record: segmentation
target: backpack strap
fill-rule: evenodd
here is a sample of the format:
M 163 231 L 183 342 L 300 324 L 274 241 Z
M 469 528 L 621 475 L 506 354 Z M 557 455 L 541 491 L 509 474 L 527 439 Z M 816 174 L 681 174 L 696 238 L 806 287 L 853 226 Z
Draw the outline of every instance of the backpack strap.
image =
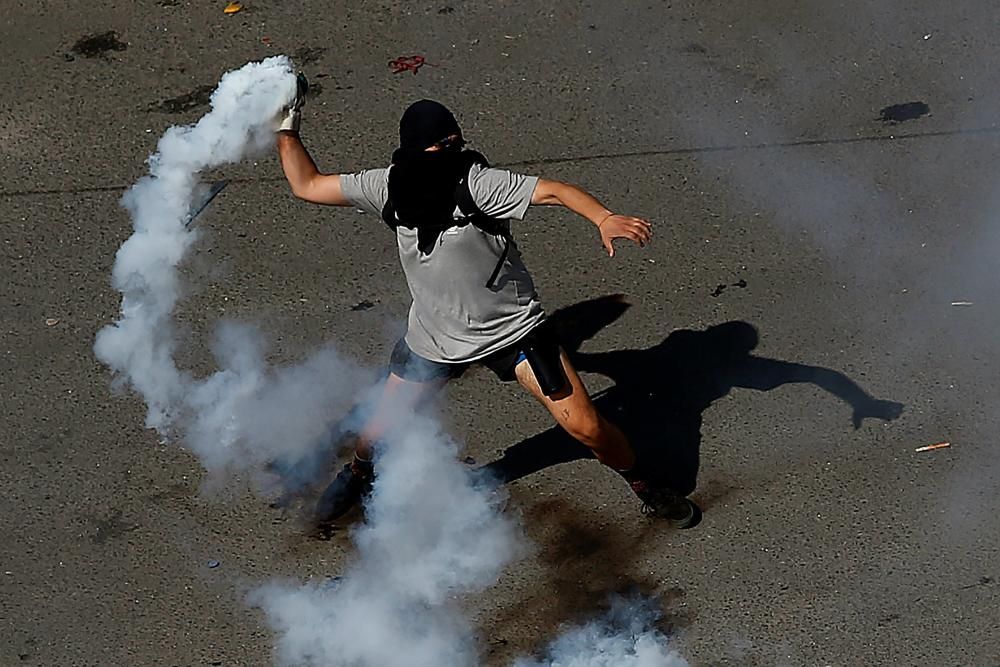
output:
M 387 198 L 381 212 L 381 217 L 383 221 L 391 230 L 395 231 L 399 224 L 399 222 L 396 218 L 395 212 L 395 208 L 392 202 L 391 198 Z
M 394 232 L 400 223 L 396 217 L 396 210 L 391 197 L 387 197 L 381 212 L 381 217 L 384 223 Z M 389 170 L 393 169 L 390 165 Z M 388 181 L 387 183 L 387 191 L 388 189 Z
M 471 192 L 468 180 L 469 171 L 467 169 L 455 187 L 455 200 L 458 207 L 467 222 L 473 224 L 485 232 L 503 237 L 504 243 L 503 251 L 491 275 L 484 286 L 492 290 L 508 256 L 512 240 L 509 230 L 492 217 L 484 213 L 477 205 Z M 475 151 L 466 151 L 469 156 L 469 170 L 476 164 L 486 168 L 490 165 L 483 155 Z
M 491 219 L 476 204 L 471 192 L 468 181 L 469 175 L 469 171 L 473 166 L 478 164 L 483 168 L 489 167 L 489 163 L 483 155 L 475 151 L 466 151 L 468 166 L 464 171 L 456 186 L 455 193 L 455 200 L 457 205 L 464 216 L 471 219 Z

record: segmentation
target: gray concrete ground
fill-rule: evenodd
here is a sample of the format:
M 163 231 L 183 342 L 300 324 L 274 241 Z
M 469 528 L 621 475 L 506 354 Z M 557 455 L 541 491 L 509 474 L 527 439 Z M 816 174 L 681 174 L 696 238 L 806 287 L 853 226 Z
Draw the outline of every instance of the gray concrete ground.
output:
M 90 348 L 97 329 L 115 319 L 120 300 L 108 282 L 115 251 L 131 229 L 117 198 L 138 177 L 162 130 L 205 113 L 204 92 L 224 71 L 272 53 L 294 53 L 320 91 L 306 108 L 303 135 L 324 169 L 348 171 L 385 162 L 403 105 L 425 95 L 453 105 L 473 142 L 498 163 L 584 184 L 617 209 L 655 221 L 656 243 L 607 260 L 587 224 L 556 211 L 532 212 L 517 237 L 549 309 L 624 292 L 632 307 L 582 346 L 585 352 L 650 348 L 673 332 L 740 320 L 758 329 L 758 356 L 839 370 L 875 397 L 905 404 L 899 420 L 852 425 L 852 406 L 808 381 L 764 391 L 720 385 L 701 417 L 697 498 L 706 511 L 699 527 L 679 534 L 644 519 L 623 484 L 590 460 L 549 467 L 511 484 L 512 502 L 540 551 L 507 571 L 496 587 L 466 602 L 482 634 L 485 663 L 501 665 L 546 643 L 561 623 L 592 615 L 610 592 L 634 584 L 661 597 L 680 652 L 696 665 L 997 665 L 1000 659 L 996 428 L 998 197 L 1000 73 L 993 2 L 764 2 L 350 2 L 248 0 L 245 11 L 225 17 L 222 2 L 10 1 L 0 28 L 0 222 L 3 240 L 2 351 L 0 662 L 5 665 L 263 665 L 271 660 L 272 637 L 261 616 L 244 605 L 243 592 L 270 577 L 336 574 L 352 556 L 350 540 L 308 541 L 296 523 L 247 493 L 202 494 L 198 461 L 142 428 L 143 407 L 134 395 L 114 396 Z M 384 360 L 408 306 L 390 238 L 377 220 L 294 202 L 271 155 L 225 172 L 235 180 L 201 223 L 208 232 L 191 265 L 211 278 L 185 302 L 181 318 L 191 330 L 191 365 L 205 364 L 204 334 L 221 314 L 261 322 L 276 344 L 275 358 L 291 360 L 329 339 L 373 367 Z M 549 427 L 529 398 L 476 373 L 449 389 L 445 418 L 469 455 L 484 464 Z M 122 45 L 91 57 L 72 51 L 79 38 L 115 30 Z M 387 61 L 416 53 L 429 61 L 418 73 L 391 74 Z M 879 117 L 883 107 L 921 101 L 900 111 L 920 117 L 893 123 Z M 948 440 L 952 448 L 916 454 L 915 447 Z M 610 381 L 588 374 L 595 391 Z M 677 393 L 682 379 L 661 377 Z

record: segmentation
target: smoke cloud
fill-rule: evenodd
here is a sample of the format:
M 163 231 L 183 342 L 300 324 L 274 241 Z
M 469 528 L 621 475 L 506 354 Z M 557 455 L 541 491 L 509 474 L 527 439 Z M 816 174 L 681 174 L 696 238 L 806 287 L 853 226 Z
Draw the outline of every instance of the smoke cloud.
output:
M 94 354 L 114 372 L 116 384 L 136 390 L 147 403 L 146 426 L 178 439 L 199 458 L 209 473 L 256 471 L 266 466 L 309 473 L 331 437 L 330 416 L 345 412 L 357 401 L 359 388 L 369 385 L 370 375 L 326 346 L 299 364 L 276 368 L 268 366 L 262 336 L 251 325 L 223 321 L 216 330 L 213 351 L 219 370 L 200 378 L 176 366 L 178 344 L 172 315 L 181 295 L 179 267 L 198 236 L 187 224 L 200 172 L 237 161 L 272 144 L 276 116 L 294 97 L 296 85 L 290 60 L 280 55 L 225 74 L 211 99 L 212 109 L 194 125 L 169 128 L 148 161 L 150 171 L 121 200 L 133 220 L 134 232 L 117 253 L 112 279 L 122 296 L 121 318 L 97 334 Z M 317 583 L 272 583 L 253 592 L 249 601 L 263 610 L 277 633 L 277 657 L 281 664 L 311 666 L 342 664 L 363 667 L 462 667 L 480 663 L 474 629 L 460 611 L 457 597 L 482 590 L 496 582 L 504 567 L 528 550 L 515 521 L 501 513 L 502 491 L 456 462 L 456 446 L 430 418 L 412 415 L 403 430 L 389 434 L 377 456 L 377 478 L 366 509 L 367 521 L 353 532 L 358 557 L 342 576 Z M 666 649 L 665 637 L 652 629 L 650 611 L 621 603 L 608 619 L 575 629 L 554 644 L 547 662 L 520 662 L 519 667 L 535 665 L 684 665 Z
M 324 583 L 268 585 L 251 595 L 251 603 L 262 608 L 279 634 L 278 657 L 281 664 L 315 667 L 337 664 L 365 667 L 458 667 L 478 664 L 474 631 L 455 606 L 456 596 L 484 589 L 494 583 L 504 567 L 525 549 L 516 524 L 499 513 L 500 494 L 474 482 L 467 470 L 456 461 L 456 446 L 428 420 L 421 420 L 390 436 L 376 463 L 378 475 L 366 510 L 367 522 L 354 532 L 358 559 L 341 579 Z
M 462 617 L 456 603 L 458 596 L 483 590 L 493 584 L 505 566 L 528 549 L 514 523 L 499 513 L 502 496 L 473 480 L 455 459 L 456 446 L 428 420 L 416 428 L 390 438 L 389 453 L 377 460 L 379 475 L 366 510 L 368 521 L 354 533 L 358 561 L 341 577 L 303 585 L 292 582 L 270 584 L 255 591 L 248 601 L 263 609 L 279 637 L 277 656 L 279 664 L 300 667 L 324 667 L 335 664 L 356 667 L 473 667 L 482 663 L 471 625 Z M 563 633 L 539 660 L 521 658 L 513 667 L 687 667 L 688 663 L 669 647 L 668 637 L 654 627 L 659 615 L 653 600 L 637 598 L 615 598 L 606 616 Z
M 568 630 L 551 644 L 544 659 L 540 661 L 523 659 L 516 662 L 514 667 L 688 667 L 688 663 L 668 646 L 668 638 L 654 626 L 659 614 L 651 600 L 636 598 L 615 598 L 608 613 L 602 618 Z

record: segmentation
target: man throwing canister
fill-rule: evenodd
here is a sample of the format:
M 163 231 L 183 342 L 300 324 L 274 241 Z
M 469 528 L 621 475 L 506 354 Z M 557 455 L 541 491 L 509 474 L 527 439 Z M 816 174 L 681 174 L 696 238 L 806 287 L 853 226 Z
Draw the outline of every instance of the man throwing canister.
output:
M 301 142 L 298 129 L 307 86 L 301 74 L 299 96 L 280 121 L 277 147 L 283 171 L 295 196 L 311 203 L 356 207 L 381 218 L 394 232 L 401 263 L 412 299 L 406 333 L 391 352 L 388 376 L 365 424 L 355 436 L 353 461 L 345 465 L 326 490 L 317 506 L 317 522 L 326 525 L 345 514 L 369 492 L 376 473 L 372 461 L 373 449 L 427 399 L 475 363 L 487 366 L 502 382 L 516 381 L 550 413 L 557 423 L 594 453 L 597 459 L 621 475 L 642 502 L 644 511 L 683 528 L 694 523 L 695 505 L 658 482 L 652 470 L 645 469 L 622 431 L 597 411 L 583 383 L 548 326 L 531 277 L 512 238 L 509 220 L 522 220 L 530 206 L 562 205 L 595 225 L 608 256 L 614 256 L 614 240 L 626 239 L 643 246 L 652 240 L 650 222 L 614 213 L 578 186 L 490 167 L 481 154 L 464 149 L 464 136 L 453 114 L 438 102 L 423 99 L 406 108 L 399 129 L 400 143 L 387 167 L 350 174 L 322 174 Z

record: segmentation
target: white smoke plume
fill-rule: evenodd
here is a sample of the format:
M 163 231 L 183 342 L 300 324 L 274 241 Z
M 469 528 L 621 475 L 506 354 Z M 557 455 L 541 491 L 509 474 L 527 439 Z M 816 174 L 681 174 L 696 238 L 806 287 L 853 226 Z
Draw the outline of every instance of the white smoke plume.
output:
M 544 659 L 540 661 L 523 659 L 516 662 L 514 667 L 688 667 L 688 663 L 668 646 L 668 638 L 653 625 L 659 616 L 651 600 L 639 599 L 617 598 L 612 601 L 611 608 L 605 617 L 568 630 L 551 644 Z
M 358 547 L 357 562 L 339 578 L 305 584 L 275 582 L 252 593 L 250 603 L 263 609 L 279 637 L 276 657 L 279 665 L 299 667 L 346 665 L 353 667 L 474 667 L 482 663 L 472 626 L 458 613 L 457 596 L 480 591 L 493 584 L 504 567 L 527 549 L 515 524 L 497 512 L 501 497 L 473 483 L 467 471 L 455 461 L 456 447 L 428 421 L 389 437 L 389 447 L 377 461 L 378 478 L 366 508 L 367 522 L 353 534 Z M 668 637 L 654 627 L 658 615 L 656 605 L 649 599 L 616 598 L 604 618 L 564 631 L 541 660 L 519 659 L 513 667 L 688 667 L 688 663 L 669 647 Z
M 328 433 L 330 409 L 352 400 L 359 371 L 327 348 L 297 366 L 276 371 L 268 369 L 260 336 L 249 326 L 225 322 L 216 333 L 215 354 L 221 369 L 206 378 L 196 378 L 175 365 L 176 334 L 172 316 L 180 295 L 179 267 L 198 235 L 187 224 L 192 201 L 199 187 L 198 174 L 235 161 L 273 145 L 277 114 L 295 97 L 296 81 L 290 60 L 280 55 L 225 73 L 211 98 L 211 110 L 194 125 L 171 127 L 165 132 L 149 162 L 149 175 L 138 181 L 121 200 L 131 216 L 135 233 L 119 248 L 113 270 L 113 286 L 123 294 L 120 320 L 97 333 L 95 355 L 115 373 L 117 383 L 131 386 L 142 395 L 147 405 L 146 425 L 165 435 L 178 433 L 210 472 L 252 468 L 279 458 L 290 467 L 315 450 Z
M 327 346 L 295 366 L 272 368 L 267 364 L 261 336 L 251 326 L 224 321 L 217 329 L 213 352 L 220 369 L 201 379 L 176 366 L 177 339 L 172 315 L 180 297 L 180 265 L 198 236 L 187 224 L 200 172 L 237 161 L 272 144 L 276 116 L 294 97 L 296 85 L 290 60 L 280 55 L 225 74 L 211 99 L 212 109 L 194 125 L 169 128 L 149 161 L 150 173 L 128 191 L 122 201 L 133 219 L 134 233 L 117 252 L 112 283 L 123 295 L 120 320 L 98 332 L 95 355 L 115 373 L 116 383 L 136 389 L 147 403 L 146 425 L 165 435 L 178 436 L 211 473 L 252 470 L 277 462 L 285 471 L 308 469 L 330 436 L 330 417 L 350 407 L 370 377 Z M 264 610 L 278 634 L 277 659 L 284 664 L 314 667 L 339 664 L 361 667 L 466 667 L 480 663 L 474 628 L 459 612 L 458 597 L 493 585 L 503 568 L 526 549 L 515 522 L 499 513 L 500 493 L 476 482 L 456 459 L 456 447 L 430 419 L 411 417 L 402 431 L 390 434 L 378 455 L 376 484 L 366 509 L 367 521 L 354 532 L 358 557 L 341 578 L 318 584 L 271 584 L 256 591 L 250 601 Z M 650 629 L 648 613 L 574 629 L 554 644 L 549 662 L 519 665 L 683 666 L 667 650 L 663 636 Z
M 456 461 L 456 446 L 429 421 L 423 420 L 388 438 L 388 445 L 376 462 L 378 477 L 366 508 L 367 522 L 353 533 L 358 550 L 356 563 L 339 580 L 323 584 L 272 584 L 252 594 L 251 603 L 262 608 L 279 634 L 278 657 L 280 664 L 313 667 L 337 664 L 359 667 L 464 667 L 478 664 L 474 630 L 458 611 L 455 596 L 481 590 L 493 584 L 506 564 L 521 552 L 522 544 L 515 524 L 498 513 L 500 496 L 474 484 L 467 470 Z

